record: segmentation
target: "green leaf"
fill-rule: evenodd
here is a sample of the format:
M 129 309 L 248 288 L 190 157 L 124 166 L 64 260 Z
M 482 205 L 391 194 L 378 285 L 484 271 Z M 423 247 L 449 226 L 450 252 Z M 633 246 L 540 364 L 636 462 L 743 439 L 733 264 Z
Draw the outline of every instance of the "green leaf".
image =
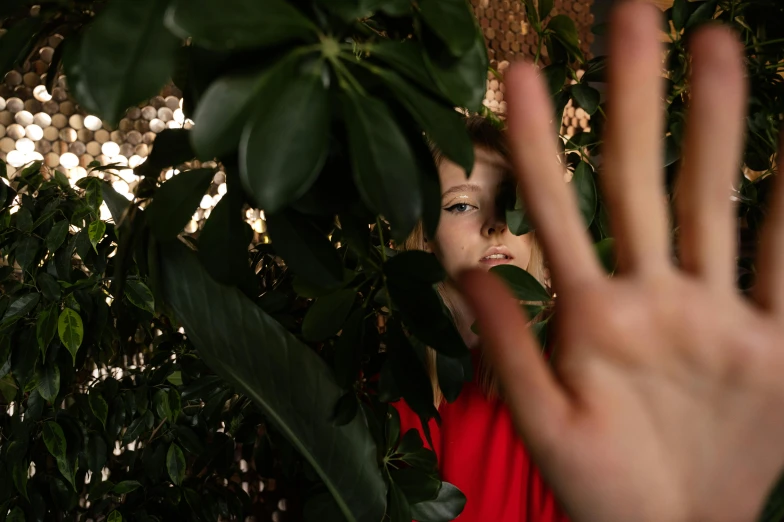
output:
M 596 111 L 599 105 L 600 99 L 600 93 L 595 89 L 586 84 L 580 83 L 581 84 L 576 84 L 571 87 L 571 93 L 578 104 L 582 108 L 589 114 L 593 115 Z
M 473 112 L 477 112 L 481 109 L 486 90 L 487 72 L 489 64 L 484 38 L 480 31 L 474 30 L 475 39 L 473 46 L 456 61 L 445 62 L 430 56 L 426 53 L 423 55 L 426 66 L 434 83 L 445 96 L 456 106 L 464 107 Z
M 192 37 L 195 45 L 212 49 L 246 49 L 274 45 L 294 40 L 316 40 L 317 29 L 313 23 L 288 2 L 284 0 L 265 0 L 261 2 L 253 0 L 226 0 L 219 2 L 212 0 L 175 0 L 166 13 L 166 26 L 175 34 L 183 38 Z
M 112 488 L 112 492 L 119 495 L 127 494 L 143 486 L 140 482 L 133 480 L 126 480 L 118 483 Z
M 436 476 L 415 468 L 403 468 L 390 470 L 390 476 L 392 480 L 403 492 L 406 498 L 410 504 L 436 499 L 441 485 L 440 481 Z
M 116 510 L 113 510 L 109 515 L 107 518 L 107 522 L 122 522 L 123 518 L 120 512 Z
M 559 92 L 564 88 L 567 76 L 567 68 L 566 64 L 560 62 L 549 65 L 542 70 L 542 73 L 547 81 L 548 89 L 551 95 L 553 95 Z
M 0 48 L 0 76 L 3 76 L 17 65 L 22 65 L 35 41 L 37 35 L 43 22 L 43 17 L 26 16 L 12 26 L 4 36 Z
M 7 324 L 25 316 L 36 307 L 40 299 L 40 294 L 36 293 L 29 293 L 21 296 L 11 302 L 2 318 L 2 324 Z
M 359 404 L 355 392 L 352 390 L 343 395 L 338 401 L 334 408 L 333 423 L 336 426 L 342 426 L 347 424 L 354 419 L 359 409 Z
M 167 376 L 166 380 L 177 387 L 182 386 L 183 382 L 182 377 L 182 372 L 180 371 L 176 371 Z
M 513 265 L 499 265 L 491 268 L 490 271 L 500 277 L 514 294 L 518 300 L 532 302 L 548 302 L 552 299 L 549 294 L 539 281 L 526 271 Z
M 22 208 L 16 215 L 16 226 L 22 233 L 29 234 L 33 229 L 33 223 L 31 211 L 26 208 Z
M 438 382 L 445 399 L 450 403 L 456 400 L 462 388 L 463 382 L 467 381 L 463 363 L 460 359 L 446 356 L 442 353 L 437 353 L 436 362 L 436 366 Z
M 42 358 L 45 357 L 47 349 L 58 329 L 58 308 L 57 304 L 52 304 L 40 313 L 36 322 L 36 336 L 39 348 L 42 354 Z
M 5 520 L 8 522 L 26 522 L 24 511 L 18 506 L 15 506 L 10 512 Z
M 132 304 L 140 309 L 145 310 L 151 313 L 155 314 L 155 306 L 154 297 L 150 289 L 141 281 L 137 279 L 130 279 L 126 281 L 125 295 Z
M 716 11 L 718 0 L 707 0 L 699 5 L 689 17 L 685 25 L 685 29 L 688 30 L 692 29 L 697 26 L 713 20 Z
M 469 51 L 474 43 L 473 35 L 476 31 L 475 20 L 467 0 L 420 0 L 418 4 L 420 16 L 430 29 L 446 46 L 453 56 L 458 57 Z
M 586 228 L 590 227 L 596 213 L 597 199 L 597 192 L 592 169 L 586 162 L 581 161 L 576 167 L 571 182 L 571 184 L 576 194 L 578 203 Z
M 333 427 L 329 422 L 333 406 L 342 393 L 329 368 L 319 355 L 302 343 L 237 290 L 220 285 L 212 280 L 195 257 L 182 244 L 170 243 L 161 246 L 161 265 L 164 296 L 206 364 L 222 377 L 228 380 L 256 403 L 271 422 L 312 466 L 335 498 L 342 511 L 349 520 L 381 520 L 384 512 L 386 490 L 376 460 L 376 447 L 360 415 L 343 427 Z
M 351 288 L 341 290 L 320 298 L 312 305 L 305 316 L 302 326 L 303 337 L 307 340 L 313 342 L 321 341 L 337 333 L 343 326 L 356 298 L 356 291 Z
M 400 393 L 412 410 L 418 414 L 424 425 L 429 418 L 439 418 L 438 412 L 434 404 L 433 388 L 431 382 L 410 341 L 398 320 L 389 320 L 387 324 L 387 346 L 388 360 L 384 367 L 389 367 L 395 384 L 399 389 Z M 384 373 L 382 369 L 382 379 Z
M 615 240 L 612 238 L 605 238 L 594 245 L 597 256 L 608 275 L 614 273 L 617 267 L 617 263 L 614 252 L 614 248 Z
M 88 395 L 88 401 L 92 412 L 105 429 L 108 412 L 108 404 L 99 391 L 93 388 L 90 391 Z
M 405 495 L 398 485 L 394 481 L 390 483 L 390 497 L 388 509 L 388 513 L 390 518 L 390 522 L 410 522 L 412 519 L 412 511 L 409 503 Z
M 61 290 L 59 284 L 53 276 L 46 272 L 41 272 L 36 275 L 36 282 L 45 298 L 51 301 L 59 301 L 61 297 Z
M 467 175 L 472 172 L 474 161 L 474 148 L 461 117 L 453 108 L 435 100 L 415 88 L 396 74 L 387 70 L 373 67 L 373 71 L 385 82 L 394 93 L 400 102 L 416 121 L 428 137 L 442 153 L 465 170 Z
M 58 320 L 58 332 L 60 340 L 72 355 L 73 361 L 75 365 L 76 354 L 83 341 L 84 331 L 82 319 L 76 311 L 70 308 L 65 308 L 61 313 Z
M 267 216 L 268 231 L 274 248 L 276 252 L 296 274 L 318 286 L 326 288 L 333 288 L 340 285 L 343 281 L 343 264 L 335 248 L 329 241 L 313 224 L 309 219 L 293 211 L 287 211 L 282 213 Z
M 387 64 L 400 74 L 417 83 L 419 87 L 439 97 L 443 96 L 442 91 L 434 85 L 433 80 L 426 66 L 420 46 L 411 40 L 400 42 L 389 40 L 382 40 L 370 46 L 370 56 Z
M 422 209 L 422 196 L 417 177 L 418 173 L 411 148 L 386 105 L 380 100 L 350 93 L 343 97 L 343 109 L 348 136 L 352 166 L 355 183 L 365 203 L 389 220 L 395 238 L 405 238 L 419 221 Z
M 16 257 L 16 260 L 23 269 L 26 270 L 30 267 L 35 260 L 39 248 L 41 243 L 39 240 L 32 236 L 30 237 L 25 237 L 18 242 L 15 253 Z
M 97 249 L 97 245 L 103 238 L 105 234 L 106 230 L 106 224 L 101 220 L 99 219 L 94 221 L 89 225 L 88 230 L 88 235 L 91 243 L 96 254 L 98 253 Z
M 54 402 L 60 389 L 60 374 L 59 369 L 56 364 L 52 363 L 44 365 L 43 373 L 38 388 L 39 393 L 47 402 Z
M 689 2 L 686 0 L 674 0 L 672 11 L 672 20 L 676 31 L 679 32 L 684 28 L 690 14 Z
M 544 20 L 551 12 L 553 8 L 553 4 L 554 4 L 553 0 L 538 0 L 538 14 L 540 19 Z
M 553 31 L 553 37 L 557 39 L 566 49 L 572 55 L 582 62 L 583 56 L 579 44 L 577 29 L 573 20 L 567 15 L 560 14 L 552 17 L 547 25 L 547 29 Z
M 214 169 L 203 168 L 186 171 L 180 173 L 164 183 L 156 193 L 151 204 L 146 211 L 147 221 L 156 237 L 161 240 L 167 240 L 175 238 L 183 229 L 188 222 L 199 205 L 214 176 Z
M 169 447 L 166 458 L 166 465 L 169 476 L 174 484 L 178 486 L 180 485 L 185 477 L 186 469 L 186 464 L 183 452 L 179 446 L 173 443 Z
M 193 159 L 196 155 L 191 145 L 191 131 L 184 129 L 169 129 L 167 128 L 157 135 L 153 144 L 151 152 L 146 161 L 134 169 L 135 174 L 139 176 L 147 176 L 158 177 L 164 168 L 178 166 Z
M 110 2 L 95 18 L 85 31 L 79 48 L 75 48 L 70 57 L 67 51 L 64 63 L 68 78 L 75 81 L 69 85 L 79 101 L 89 109 L 96 109 L 99 116 L 106 121 L 116 124 L 128 107 L 156 95 L 173 74 L 179 40 L 163 26 L 163 16 L 168 3 L 157 0 L 136 0 L 132 2 Z
M 13 480 L 17 490 L 23 495 L 25 499 L 29 499 L 27 488 L 29 466 L 29 462 L 26 457 L 22 456 L 23 457 L 15 457 L 11 466 L 11 472 Z M 12 449 L 9 445 L 9 451 Z
M 527 17 L 531 24 L 538 30 L 539 25 L 540 21 L 539 14 L 536 8 L 533 0 L 523 0 L 524 9 Z
M 100 473 L 106 462 L 107 458 L 107 446 L 102 436 L 98 433 L 92 433 L 89 437 L 86 451 L 88 466 L 93 473 Z
M 253 101 L 259 99 L 261 91 L 274 100 L 283 92 L 286 86 L 270 79 L 292 76 L 296 71 L 294 66 L 300 58 L 293 53 L 260 72 L 224 75 L 212 83 L 200 98 L 193 119 L 196 124 L 191 133 L 191 142 L 200 159 L 210 159 L 223 156 L 237 149 L 246 122 L 252 113 L 251 108 Z
M 108 208 L 115 224 L 120 224 L 125 213 L 130 206 L 130 202 L 123 196 L 118 193 L 107 181 L 101 184 L 102 197 Z M 160 134 L 159 134 L 155 141 L 159 140 Z
M 246 126 L 239 144 L 240 174 L 243 186 L 259 207 L 272 214 L 286 207 L 305 193 L 316 180 L 327 157 L 331 115 L 329 95 L 323 84 L 319 69 L 294 76 L 273 75 L 267 83 L 276 91 L 283 82 L 287 87 L 279 97 L 262 89 L 258 96 L 253 113 Z
M 133 420 L 125 432 L 122 441 L 125 444 L 136 440 L 140 438 L 142 434 L 148 431 L 148 425 L 152 420 L 153 414 L 148 409 L 144 414 Z
M 442 482 L 441 487 L 437 496 L 434 500 L 427 501 L 418 503 L 412 506 L 411 517 L 419 522 L 449 522 L 457 518 L 464 508 L 466 501 L 465 495 L 456 487 L 452 484 L 447 482 Z
M 70 225 L 68 219 L 64 219 L 59 221 L 55 222 L 47 236 L 45 241 L 47 250 L 53 253 L 58 250 L 63 243 L 68 234 Z
M 63 430 L 56 422 L 49 421 L 44 424 L 42 432 L 43 439 L 46 446 L 51 455 L 58 459 L 65 459 L 67 446 Z

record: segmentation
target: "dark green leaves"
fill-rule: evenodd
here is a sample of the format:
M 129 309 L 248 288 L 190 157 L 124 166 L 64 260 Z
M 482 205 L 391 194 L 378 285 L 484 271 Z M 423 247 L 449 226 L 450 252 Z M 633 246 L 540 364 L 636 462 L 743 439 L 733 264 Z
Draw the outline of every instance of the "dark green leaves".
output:
M 430 29 L 445 45 L 453 56 L 461 56 L 471 48 L 474 42 L 473 36 L 476 31 L 476 27 L 474 17 L 467 0 L 419 0 L 419 14 Z
M 197 208 L 212 180 L 214 173 L 214 169 L 196 169 L 182 172 L 164 183 L 154 196 L 153 202 L 146 211 L 147 219 L 154 234 L 161 240 L 173 239 L 181 232 Z
M 573 85 L 571 89 L 571 93 L 581 108 L 583 108 L 588 114 L 593 115 L 596 111 L 599 105 L 600 99 L 600 93 L 594 88 L 580 82 L 579 84 Z
M 33 310 L 40 300 L 40 294 L 36 293 L 29 293 L 21 296 L 11 302 L 2 318 L 2 324 L 7 324 L 27 315 L 32 310 Z
M 271 97 L 262 92 L 257 98 L 255 112 L 245 128 L 240 144 L 240 171 L 243 185 L 261 209 L 272 214 L 287 206 L 305 193 L 317 179 L 326 158 L 330 126 L 330 101 L 319 71 L 315 71 L 293 77 L 274 76 L 268 81 L 276 87 L 285 82 L 286 88 L 281 97 Z
M 126 280 L 125 295 L 134 306 L 147 311 L 151 313 L 155 313 L 155 306 L 153 294 L 147 286 L 141 281 L 133 279 Z
M 308 218 L 292 211 L 267 216 L 268 231 L 276 252 L 282 257 L 295 273 L 320 287 L 328 288 L 335 287 L 341 284 L 343 277 L 343 264 L 336 250 L 326 237 L 322 234 Z
M 472 47 L 457 60 L 444 60 L 427 54 L 423 55 L 426 66 L 436 86 L 454 105 L 466 108 L 471 111 L 479 111 L 486 92 L 486 85 L 487 69 L 489 64 L 484 39 L 480 31 L 474 29 L 473 33 L 475 37 Z
M 52 227 L 46 238 L 46 247 L 50 252 L 54 252 L 61 246 L 68 234 L 69 224 L 68 220 L 64 219 L 56 222 Z
M 133 2 L 111 2 L 100 12 L 83 36 L 80 48 L 74 48 L 70 56 L 66 53 L 65 65 L 72 90 L 82 104 L 91 110 L 96 110 L 101 118 L 116 123 L 127 108 L 143 99 L 156 95 L 172 74 L 179 40 L 164 28 L 163 17 L 167 3 L 157 0 L 137 0 Z
M 102 240 L 105 234 L 106 228 L 105 224 L 101 219 L 97 219 L 90 224 L 88 228 L 88 235 L 91 243 L 95 252 L 97 253 L 97 247 L 98 243 Z
M 83 323 L 79 314 L 74 310 L 70 308 L 65 308 L 61 313 L 58 320 L 58 332 L 60 340 L 72 355 L 75 365 L 76 354 L 82 343 L 84 332 Z
M 351 93 L 343 97 L 343 108 L 348 134 L 353 172 L 356 185 L 366 204 L 381 214 L 390 222 L 394 235 L 398 238 L 405 238 L 418 222 L 422 208 L 422 199 L 415 162 L 411 148 L 386 105 L 379 100 Z
M 544 20 L 551 12 L 553 8 L 554 0 L 538 0 L 538 13 L 541 20 Z
M 61 297 L 61 290 L 59 284 L 53 276 L 45 272 L 39 272 L 36 277 L 36 282 L 45 298 L 51 301 L 59 301 Z
M 39 348 L 43 356 L 45 356 L 47 348 L 57 332 L 58 328 L 58 308 L 56 304 L 52 304 L 51 306 L 41 311 L 36 322 L 36 336 Z
M 57 459 L 64 459 L 66 456 L 66 440 L 62 429 L 56 422 L 45 422 L 43 428 L 43 439 L 45 444 L 51 455 Z
M 168 450 L 166 458 L 166 466 L 169 476 L 174 484 L 178 486 L 181 485 L 186 473 L 186 465 L 184 455 L 180 447 L 172 442 Z
M 132 480 L 126 480 L 118 483 L 112 488 L 112 492 L 118 495 L 121 495 L 129 493 L 143 486 L 138 481 Z
M 500 265 L 492 267 L 490 271 L 501 277 L 514 294 L 518 300 L 533 302 L 548 302 L 551 298 L 546 289 L 531 275 L 526 271 L 513 265 Z
M 447 482 L 442 482 L 441 487 L 436 498 L 428 501 L 418 503 L 412 506 L 411 517 L 419 522 L 449 522 L 458 517 L 465 505 L 466 501 L 465 495 L 455 486 Z
M 88 400 L 91 410 L 100 423 L 105 427 L 109 409 L 106 401 L 98 390 L 92 388 L 88 396 Z
M 579 207 L 585 223 L 586 228 L 590 226 L 593 221 L 596 212 L 597 200 L 597 192 L 593 174 L 591 167 L 585 162 L 581 161 L 575 168 L 574 174 L 571 181 L 571 185 L 575 190 Z
M 157 135 L 153 144 L 151 152 L 146 161 L 136 168 L 134 172 L 139 176 L 149 176 L 158 177 L 163 169 L 167 167 L 174 167 L 193 159 L 196 154 L 191 146 L 191 131 L 183 129 L 167 129 Z M 115 212 L 107 199 L 107 204 L 116 220 Z M 116 207 L 121 203 L 118 199 Z
M 380 68 L 373 69 L 395 94 L 401 103 L 424 131 L 427 137 L 432 140 L 442 153 L 465 170 L 468 175 L 471 171 L 474 163 L 474 149 L 460 116 L 456 111 L 420 92 L 396 74 Z
M 238 291 L 215 283 L 207 274 L 196 258 L 178 243 L 162 244 L 161 269 L 164 295 L 206 363 L 221 376 L 227 378 L 257 403 L 265 415 L 308 461 L 325 483 L 348 520 L 380 520 L 384 513 L 385 487 L 376 463 L 376 448 L 360 415 L 343 427 L 332 427 L 329 421 L 333 407 L 342 393 L 332 377 L 331 371 L 317 354 L 299 341 Z
M 356 291 L 350 288 L 341 290 L 320 298 L 312 305 L 304 319 L 302 327 L 303 337 L 309 341 L 321 341 L 332 335 L 336 334 L 342 327 L 356 298 Z
M 689 4 L 688 0 L 675 0 L 672 9 L 672 20 L 676 31 L 681 31 L 685 26 L 690 14 Z
M 15 253 L 16 255 L 16 260 L 23 269 L 27 269 L 30 268 L 36 257 L 40 246 L 40 241 L 34 237 L 30 236 L 22 239 L 18 242 Z
M 218 2 L 211 0 L 175 0 L 166 14 L 166 26 L 174 33 L 183 38 L 192 37 L 195 44 L 203 47 L 217 49 L 242 49 L 267 46 L 293 40 L 316 39 L 315 26 L 290 3 L 284 0 L 267 0 L 260 2 L 253 0 L 229 0 Z
M 59 368 L 54 364 L 46 364 L 44 367 L 42 376 L 39 384 L 38 391 L 42 398 L 49 402 L 53 402 L 59 392 L 60 384 L 60 375 Z
M 565 84 L 567 76 L 567 68 L 565 64 L 561 63 L 554 63 L 544 68 L 542 72 L 547 82 L 549 92 L 552 95 L 562 90 Z
M 390 497 L 388 509 L 391 522 L 408 522 L 412 520 L 412 513 L 410 505 L 403 492 L 400 488 L 394 481 L 391 481 L 390 486 Z
M 552 17 L 547 25 L 547 29 L 553 32 L 552 36 L 561 43 L 568 52 L 576 58 L 582 61 L 582 51 L 580 50 L 577 30 L 574 21 L 566 15 L 561 14 Z
M 0 48 L 0 75 L 4 76 L 8 72 L 17 65 L 21 65 L 26 58 L 30 49 L 35 42 L 35 38 L 43 22 L 43 17 L 37 17 L 27 16 L 12 26 L 3 37 L 3 42 Z

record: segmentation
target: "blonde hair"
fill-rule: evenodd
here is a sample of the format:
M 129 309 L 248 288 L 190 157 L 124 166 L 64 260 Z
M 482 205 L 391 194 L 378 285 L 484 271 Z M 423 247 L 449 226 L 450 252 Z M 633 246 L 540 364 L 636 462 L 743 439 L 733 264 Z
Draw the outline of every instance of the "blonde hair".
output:
M 486 119 L 480 116 L 470 116 L 465 119 L 466 128 L 474 146 L 498 153 L 508 161 L 509 157 L 504 132 L 496 127 Z M 545 261 L 542 250 L 536 238 L 535 232 L 531 232 L 532 236 L 530 258 L 526 270 L 535 278 L 544 285 L 546 281 Z M 500 388 L 498 380 L 482 353 L 480 357 L 480 365 L 478 369 L 478 382 L 483 391 L 490 397 L 496 397 L 500 395 Z M 443 401 L 444 397 L 439 385 L 437 373 L 437 351 L 427 346 L 425 361 L 426 368 L 433 388 L 435 405 L 437 409 Z M 399 249 L 403 251 L 412 250 L 426 250 L 425 246 L 426 240 L 422 223 L 420 222 Z M 437 290 L 450 314 L 455 324 L 461 324 L 465 319 L 459 315 L 458 309 L 446 290 L 446 286 L 444 282 L 437 284 Z M 446 158 L 437 148 L 431 147 L 434 159 L 438 166 Z M 538 322 L 539 318 L 532 318 L 534 322 Z

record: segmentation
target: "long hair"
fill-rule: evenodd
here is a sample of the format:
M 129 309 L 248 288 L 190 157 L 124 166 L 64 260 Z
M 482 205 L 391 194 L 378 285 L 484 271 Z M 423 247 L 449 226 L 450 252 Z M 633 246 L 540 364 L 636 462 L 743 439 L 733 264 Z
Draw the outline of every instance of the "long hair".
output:
M 465 125 L 471 140 L 474 146 L 498 153 L 509 162 L 509 153 L 505 133 L 486 119 L 480 116 L 465 117 Z M 483 391 L 490 397 L 497 397 L 500 393 L 500 385 L 495 374 L 482 353 L 478 370 L 478 381 Z M 526 270 L 535 278 L 544 285 L 546 277 L 545 264 L 542 250 L 536 238 L 535 232 L 532 232 L 531 255 Z M 437 371 L 437 355 L 434 349 L 427 347 L 426 352 L 425 365 L 433 388 L 435 405 L 438 409 L 444 398 L 438 382 Z M 426 250 L 425 244 L 426 240 L 422 223 L 419 223 L 403 244 L 399 246 L 400 250 Z M 466 319 L 460 316 L 457 306 L 450 298 L 444 283 L 439 283 L 436 288 L 455 324 L 462 324 Z M 436 148 L 431 146 L 434 160 L 438 166 L 445 160 L 445 156 Z

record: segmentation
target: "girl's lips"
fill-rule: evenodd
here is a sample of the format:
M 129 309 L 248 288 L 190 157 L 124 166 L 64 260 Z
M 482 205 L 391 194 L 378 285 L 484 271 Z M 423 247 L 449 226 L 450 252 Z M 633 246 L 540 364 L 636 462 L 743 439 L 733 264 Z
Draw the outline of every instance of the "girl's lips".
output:
M 507 256 L 500 257 L 493 256 L 489 257 L 485 257 L 479 260 L 483 265 L 490 266 L 495 266 L 505 264 L 510 264 L 513 259 Z

